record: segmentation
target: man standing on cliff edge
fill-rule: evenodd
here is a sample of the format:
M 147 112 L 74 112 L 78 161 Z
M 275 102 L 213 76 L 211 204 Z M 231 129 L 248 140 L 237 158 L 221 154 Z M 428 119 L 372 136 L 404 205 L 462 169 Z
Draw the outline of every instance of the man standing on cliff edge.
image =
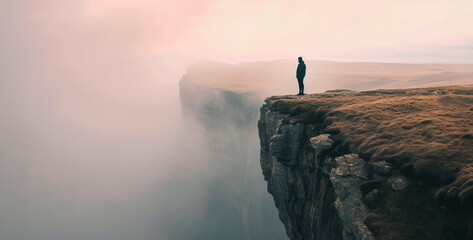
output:
M 303 80 L 305 76 L 306 70 L 306 66 L 302 58 L 303 57 L 299 57 L 298 59 L 299 63 L 297 68 L 296 75 L 298 81 L 299 87 L 299 93 L 296 95 L 304 95 L 304 87 Z

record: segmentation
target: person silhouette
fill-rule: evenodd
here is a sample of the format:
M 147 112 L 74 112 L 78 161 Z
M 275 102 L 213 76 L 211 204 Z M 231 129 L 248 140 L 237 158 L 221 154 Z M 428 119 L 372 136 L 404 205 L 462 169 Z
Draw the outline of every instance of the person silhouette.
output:
M 305 76 L 306 72 L 306 66 L 301 56 L 300 58 L 299 56 L 298 60 L 299 62 L 296 73 L 296 77 L 298 81 L 299 89 L 299 93 L 296 95 L 304 95 L 304 87 L 303 80 Z

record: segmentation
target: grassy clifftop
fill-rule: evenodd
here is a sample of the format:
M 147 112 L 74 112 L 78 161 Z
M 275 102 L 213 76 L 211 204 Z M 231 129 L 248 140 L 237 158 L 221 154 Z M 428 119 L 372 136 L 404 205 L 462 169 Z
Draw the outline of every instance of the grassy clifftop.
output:
M 281 98 L 272 104 L 272 111 L 277 111 L 289 115 L 287 121 L 321 125 L 324 132 L 331 133 L 340 147 L 348 152 L 357 153 L 369 162 L 385 161 L 390 162 L 393 166 L 412 180 L 413 184 L 403 191 L 394 191 L 380 188 L 384 197 L 375 204 L 370 205 L 372 210 L 365 221 L 379 239 L 417 239 L 419 233 L 429 232 L 429 239 L 458 239 L 458 235 L 473 237 L 471 211 L 473 204 L 473 85 L 395 90 L 381 90 L 361 92 L 348 92 L 337 94 L 323 94 Z

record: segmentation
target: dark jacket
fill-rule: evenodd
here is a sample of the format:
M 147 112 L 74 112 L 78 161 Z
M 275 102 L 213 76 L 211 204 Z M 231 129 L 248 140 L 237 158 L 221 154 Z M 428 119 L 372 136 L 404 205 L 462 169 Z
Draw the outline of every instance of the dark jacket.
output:
M 302 61 L 300 62 L 299 63 L 297 68 L 296 75 L 297 79 L 303 79 L 305 77 L 306 71 L 306 66 L 304 62 Z

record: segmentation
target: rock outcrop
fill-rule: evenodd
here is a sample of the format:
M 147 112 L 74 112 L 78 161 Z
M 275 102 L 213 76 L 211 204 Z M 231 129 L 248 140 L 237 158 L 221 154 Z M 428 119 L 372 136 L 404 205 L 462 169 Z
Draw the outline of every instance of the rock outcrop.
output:
M 269 107 L 274 99 L 267 99 L 261 110 L 261 118 L 258 124 L 261 144 L 261 165 L 265 179 L 268 183 L 268 191 L 273 195 L 281 220 L 284 224 L 288 235 L 292 240 L 301 239 L 375 239 L 363 221 L 368 212 L 367 207 L 362 203 L 360 187 L 361 181 L 370 179 L 368 163 L 355 154 L 349 154 L 338 156 L 333 148 L 334 143 L 329 134 L 321 134 L 316 126 L 297 123 L 285 122 L 284 115 L 270 111 Z
M 358 92 L 339 90 L 305 96 L 279 96 L 267 98 L 264 105 L 260 108 L 261 114 L 258 124 L 261 149 L 260 164 L 269 191 L 273 198 L 290 239 L 394 240 L 403 239 L 473 239 L 473 197 L 470 139 L 461 137 L 471 132 L 473 89 L 470 85 L 433 88 Z

